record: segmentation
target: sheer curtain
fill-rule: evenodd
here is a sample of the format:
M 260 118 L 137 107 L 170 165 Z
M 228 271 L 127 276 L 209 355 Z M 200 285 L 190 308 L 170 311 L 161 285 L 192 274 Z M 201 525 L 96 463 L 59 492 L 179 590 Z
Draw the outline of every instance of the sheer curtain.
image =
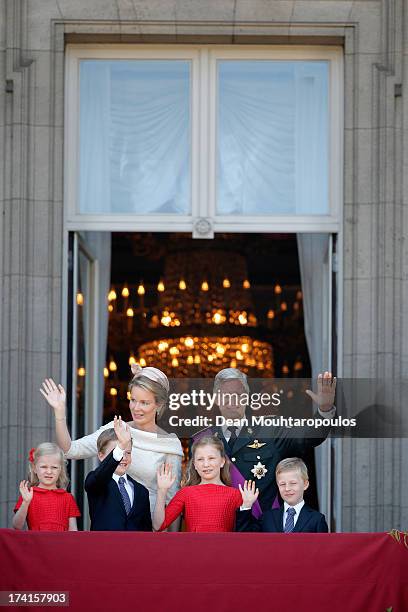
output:
M 188 61 L 174 60 L 139 60 L 123 61 L 86 60 L 81 62 L 80 81 L 80 211 L 84 213 L 188 213 L 190 208 L 190 65 Z
M 97 310 L 97 326 L 95 342 L 96 346 L 96 358 L 95 369 L 97 396 L 93 404 L 94 410 L 87 427 L 98 427 L 102 424 L 103 416 L 104 388 L 105 382 L 103 371 L 106 361 L 109 313 L 107 307 L 107 298 L 110 287 L 111 259 L 111 232 L 82 232 L 81 237 L 87 249 L 97 266 L 97 273 L 94 278 L 96 282 L 94 298 Z M 84 298 L 83 312 L 84 322 L 84 332 L 85 360 L 88 365 L 90 356 L 86 354 L 86 347 L 90 347 L 91 343 L 89 338 L 90 328 L 90 317 L 94 316 L 89 307 L 91 302 L 90 297 L 91 288 L 89 284 L 90 278 L 87 260 L 83 257 L 79 257 L 79 270 L 81 281 L 81 287 Z M 87 385 L 90 382 L 87 376 Z
M 98 264 L 98 285 L 96 289 L 97 295 L 97 302 L 99 307 L 97 364 L 96 363 L 98 396 L 96 413 L 95 418 L 97 426 L 102 424 L 103 416 L 104 391 L 105 381 L 103 372 L 106 360 L 109 315 L 107 305 L 107 297 L 110 289 L 111 261 L 111 232 L 87 232 L 87 238 L 91 248 L 96 257 Z
M 262 214 L 328 214 L 328 66 L 326 62 L 303 61 L 234 61 L 218 62 L 218 213 L 231 215 Z
M 321 69 L 311 68 L 310 64 L 301 63 L 295 70 L 295 98 L 297 102 L 295 106 L 295 121 L 294 125 L 295 145 L 295 187 L 296 214 L 303 215 L 328 213 L 328 176 L 329 172 L 328 163 L 328 85 L 326 72 Z
M 328 299 L 331 284 L 330 255 L 330 234 L 297 234 L 297 240 L 303 297 L 304 319 L 305 334 L 312 368 L 312 379 L 314 383 L 319 372 L 330 369 L 329 358 L 330 335 Z M 329 467 L 327 463 L 327 446 L 329 442 L 327 441 L 315 449 L 316 469 L 318 476 L 317 487 L 321 511 L 328 515 L 327 499 L 328 495 L 327 484 L 329 476 Z
M 110 211 L 110 175 L 109 152 L 110 110 L 110 71 L 106 62 L 81 62 L 80 81 L 80 142 L 79 175 L 79 202 L 80 212 L 87 213 L 106 213 Z

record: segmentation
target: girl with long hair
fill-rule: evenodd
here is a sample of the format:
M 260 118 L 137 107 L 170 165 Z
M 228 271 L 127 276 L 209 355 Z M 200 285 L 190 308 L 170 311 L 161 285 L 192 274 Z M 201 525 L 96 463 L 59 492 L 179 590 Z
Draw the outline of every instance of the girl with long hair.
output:
M 157 474 L 157 496 L 153 519 L 153 528 L 157 531 L 161 531 L 167 528 L 179 515 L 184 514 L 186 531 L 193 532 L 228 532 L 234 530 L 236 512 L 243 503 L 243 495 L 246 490 L 255 488 L 253 483 L 245 483 L 243 491 L 230 487 L 231 482 L 229 470 L 229 461 L 225 454 L 224 446 L 218 438 L 213 436 L 205 436 L 195 441 L 192 447 L 191 458 L 187 469 L 185 483 L 166 507 L 165 502 L 168 488 L 172 486 L 174 479 L 171 466 L 167 464 L 160 465 Z

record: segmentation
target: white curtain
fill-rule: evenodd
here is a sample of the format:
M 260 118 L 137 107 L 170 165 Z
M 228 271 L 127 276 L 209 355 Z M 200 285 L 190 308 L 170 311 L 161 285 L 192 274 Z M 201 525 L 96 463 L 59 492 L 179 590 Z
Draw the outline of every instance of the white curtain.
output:
M 89 60 L 81 62 L 80 96 L 80 210 L 85 213 L 188 213 L 190 205 L 190 66 L 188 61 L 175 60 L 171 61 L 146 60 L 118 61 Z
M 310 357 L 312 373 L 312 378 L 314 385 L 319 371 L 330 370 L 329 357 L 330 336 L 329 315 L 329 300 L 331 283 L 330 256 L 330 234 L 297 234 L 297 240 L 303 297 L 304 323 L 306 340 Z M 318 476 L 317 485 L 321 511 L 327 514 L 327 484 L 329 475 L 327 461 L 327 441 L 315 449 L 316 471 Z
M 220 61 L 218 65 L 218 214 L 328 214 L 327 182 L 328 164 L 328 67 L 326 62 L 270 61 Z
M 295 145 L 295 190 L 296 214 L 300 215 L 321 214 L 328 213 L 328 156 L 328 85 L 326 72 L 310 67 L 310 63 L 301 63 L 297 68 L 295 74 L 295 121 L 294 125 Z
M 96 301 L 98 322 L 95 342 L 97 343 L 96 350 L 96 362 L 95 366 L 96 376 L 97 397 L 94 405 L 95 409 L 87 426 L 96 427 L 102 425 L 103 413 L 104 389 L 105 382 L 103 371 L 106 361 L 106 356 L 108 332 L 108 321 L 109 315 L 107 307 L 107 297 L 110 287 L 111 257 L 111 232 L 82 232 L 81 237 L 87 249 L 97 265 L 97 269 L 95 293 L 94 297 Z M 84 296 L 83 314 L 84 324 L 84 347 L 89 346 L 90 317 L 93 316 L 89 308 L 90 299 L 89 274 L 89 268 L 86 258 L 79 256 L 79 270 L 82 292 Z M 89 365 L 89 355 L 85 354 L 85 362 Z
M 327 300 L 329 293 L 330 278 L 329 273 L 329 256 L 330 234 L 297 234 L 297 240 L 303 298 L 304 319 L 305 333 L 312 369 L 312 378 L 316 378 L 319 372 L 329 367 L 329 354 L 328 350 L 330 338 L 328 337 L 329 327 Z
M 79 180 L 79 207 L 81 213 L 108 213 L 110 209 L 110 167 L 109 160 L 110 92 L 110 79 L 109 66 L 104 62 L 91 61 L 81 63 L 80 80 L 80 131 Z

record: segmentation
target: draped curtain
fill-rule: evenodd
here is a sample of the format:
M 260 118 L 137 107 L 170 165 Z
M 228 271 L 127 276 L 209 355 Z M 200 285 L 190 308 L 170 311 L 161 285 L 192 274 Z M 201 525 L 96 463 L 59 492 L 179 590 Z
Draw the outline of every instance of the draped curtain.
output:
M 326 62 L 234 61 L 220 61 L 218 67 L 218 120 L 217 124 L 218 150 L 217 201 L 219 214 L 240 215 L 294 214 L 299 215 L 328 214 L 328 67 Z
M 103 372 L 106 361 L 108 330 L 108 320 L 107 297 L 110 287 L 111 259 L 111 232 L 81 232 L 81 238 L 97 266 L 96 284 L 94 299 L 98 307 L 97 317 L 96 344 L 96 359 L 95 368 L 97 396 L 94 400 L 94 411 L 91 417 L 91 422 L 86 427 L 97 427 L 102 424 L 103 418 L 104 387 L 105 383 Z M 84 296 L 83 313 L 83 325 L 85 360 L 87 370 L 90 357 L 87 353 L 87 348 L 90 344 L 89 338 L 91 318 L 95 315 L 90 310 L 90 275 L 89 260 L 84 256 L 79 255 L 79 273 L 81 290 Z M 86 384 L 90 384 L 90 380 L 87 375 Z
M 312 379 L 315 383 L 318 373 L 330 369 L 329 354 L 330 336 L 328 298 L 330 294 L 330 236 L 326 234 L 297 234 L 297 240 L 303 298 L 304 322 L 305 333 L 312 371 Z M 327 441 L 315 449 L 316 470 L 318 475 L 317 486 L 321 511 L 327 514 L 326 502 L 327 498 L 327 485 L 329 477 L 327 458 Z
M 166 61 L 150 60 L 116 61 L 89 60 L 81 62 L 80 87 L 80 213 L 179 213 L 188 214 L 190 207 L 190 65 L 188 61 Z

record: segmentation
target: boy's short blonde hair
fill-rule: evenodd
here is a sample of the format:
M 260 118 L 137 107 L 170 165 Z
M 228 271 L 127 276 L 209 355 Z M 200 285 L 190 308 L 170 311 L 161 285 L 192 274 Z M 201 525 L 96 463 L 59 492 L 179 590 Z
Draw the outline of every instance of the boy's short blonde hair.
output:
M 293 470 L 299 470 L 302 478 L 305 482 L 309 480 L 307 467 L 303 460 L 294 456 L 293 458 L 288 458 L 281 461 L 277 465 L 275 474 L 277 478 L 280 473 Z

